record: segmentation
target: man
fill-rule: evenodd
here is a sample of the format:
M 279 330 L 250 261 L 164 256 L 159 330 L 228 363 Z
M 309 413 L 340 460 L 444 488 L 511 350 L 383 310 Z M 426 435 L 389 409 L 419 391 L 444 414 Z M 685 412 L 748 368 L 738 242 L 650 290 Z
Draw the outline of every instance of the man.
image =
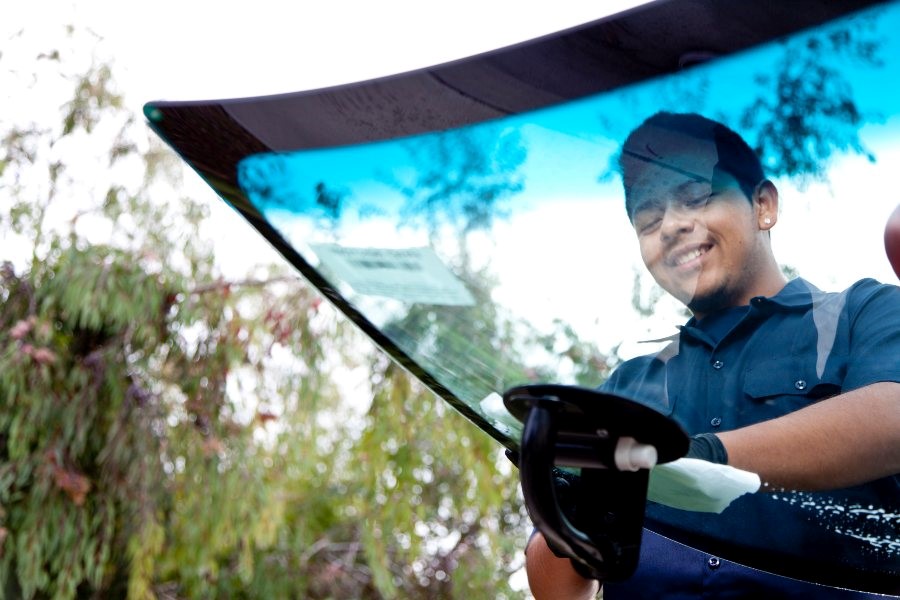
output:
M 643 261 L 657 283 L 692 310 L 693 316 L 663 352 L 625 362 L 602 388 L 648 404 L 678 420 L 693 437 L 692 455 L 757 473 L 764 483 L 762 492 L 739 499 L 721 515 L 687 512 L 649 503 L 646 516 L 647 528 L 728 555 L 736 546 L 767 559 L 766 570 L 791 572 L 791 561 L 802 567 L 864 563 L 875 576 L 897 575 L 900 549 L 891 547 L 892 533 L 900 529 L 900 348 L 900 289 L 865 279 L 839 294 L 826 294 L 800 278 L 787 282 L 773 255 L 769 233 L 778 221 L 778 190 L 764 176 L 758 157 L 735 132 L 700 115 L 659 113 L 645 121 L 625 141 L 620 158 L 628 215 L 636 232 Z M 645 530 L 640 564 L 634 577 L 624 583 L 604 585 L 604 598 L 753 597 L 868 597 L 783 578 L 730 563 Z M 531 539 L 526 550 L 528 579 L 536 599 L 593 598 L 600 585 L 577 575 L 568 559 L 556 557 L 539 534 Z M 857 519 L 859 507 L 878 517 L 875 524 Z

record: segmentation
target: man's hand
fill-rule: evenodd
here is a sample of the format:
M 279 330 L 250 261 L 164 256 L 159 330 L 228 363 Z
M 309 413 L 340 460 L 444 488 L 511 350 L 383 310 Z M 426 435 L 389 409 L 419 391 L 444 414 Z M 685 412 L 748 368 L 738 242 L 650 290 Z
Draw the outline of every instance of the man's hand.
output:
M 542 534 L 537 532 L 531 539 L 526 549 L 526 568 L 530 589 L 536 600 L 589 600 L 594 598 L 600 589 L 597 581 L 584 578 L 575 571 L 569 559 L 557 557 L 548 546 Z

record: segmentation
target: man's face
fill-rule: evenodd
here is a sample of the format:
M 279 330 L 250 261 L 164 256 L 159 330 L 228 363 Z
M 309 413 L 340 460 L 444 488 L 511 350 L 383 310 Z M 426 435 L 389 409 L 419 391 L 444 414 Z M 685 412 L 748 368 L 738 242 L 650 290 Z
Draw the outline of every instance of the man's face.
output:
M 763 254 L 756 214 L 750 201 L 730 175 L 707 171 L 706 175 L 674 172 L 670 169 L 648 166 L 631 191 L 635 208 L 633 222 L 638 238 L 643 261 L 658 284 L 700 316 L 719 309 L 744 304 L 752 294 L 754 277 L 759 272 Z

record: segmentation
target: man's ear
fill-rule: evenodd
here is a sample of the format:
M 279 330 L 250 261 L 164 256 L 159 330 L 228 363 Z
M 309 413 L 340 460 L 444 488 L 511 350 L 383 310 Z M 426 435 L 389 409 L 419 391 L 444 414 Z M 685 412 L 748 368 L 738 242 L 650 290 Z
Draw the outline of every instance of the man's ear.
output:
M 768 231 L 777 223 L 778 213 L 779 195 L 776 187 L 770 180 L 766 179 L 759 183 L 754 190 L 753 199 L 753 207 L 756 212 L 758 227 L 764 231 Z

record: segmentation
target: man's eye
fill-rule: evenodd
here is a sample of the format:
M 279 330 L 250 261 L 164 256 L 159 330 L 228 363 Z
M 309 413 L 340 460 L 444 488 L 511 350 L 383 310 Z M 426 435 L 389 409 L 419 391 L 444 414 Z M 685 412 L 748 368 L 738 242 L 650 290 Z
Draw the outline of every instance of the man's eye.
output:
M 714 194 L 712 193 L 709 193 L 691 198 L 686 199 L 681 202 L 682 206 L 686 208 L 694 209 L 701 208 L 707 205 L 712 198 Z
M 638 233 L 642 234 L 646 234 L 651 232 L 656 229 L 661 221 L 660 217 L 655 217 L 642 220 L 637 223 L 637 227 Z

